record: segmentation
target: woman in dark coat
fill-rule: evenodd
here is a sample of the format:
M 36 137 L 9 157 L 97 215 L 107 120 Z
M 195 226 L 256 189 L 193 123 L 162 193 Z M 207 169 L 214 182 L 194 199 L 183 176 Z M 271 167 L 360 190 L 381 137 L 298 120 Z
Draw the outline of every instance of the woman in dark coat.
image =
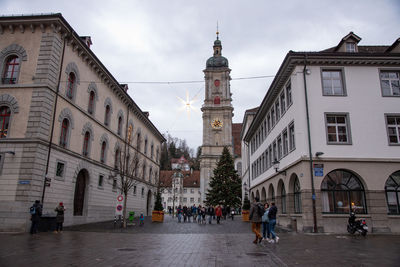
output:
M 60 202 L 58 206 L 56 207 L 55 211 L 57 212 L 56 219 L 56 229 L 55 233 L 60 232 L 62 232 L 63 228 L 64 216 L 65 207 L 63 206 L 63 202 Z

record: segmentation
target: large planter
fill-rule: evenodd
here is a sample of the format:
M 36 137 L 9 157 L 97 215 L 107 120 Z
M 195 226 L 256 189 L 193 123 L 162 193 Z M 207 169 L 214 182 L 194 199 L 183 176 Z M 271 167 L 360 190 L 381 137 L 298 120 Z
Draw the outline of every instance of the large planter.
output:
M 250 221 L 249 218 L 249 210 L 242 210 L 242 221 L 248 222 Z
M 152 211 L 152 222 L 163 222 L 164 218 L 164 212 L 162 211 Z

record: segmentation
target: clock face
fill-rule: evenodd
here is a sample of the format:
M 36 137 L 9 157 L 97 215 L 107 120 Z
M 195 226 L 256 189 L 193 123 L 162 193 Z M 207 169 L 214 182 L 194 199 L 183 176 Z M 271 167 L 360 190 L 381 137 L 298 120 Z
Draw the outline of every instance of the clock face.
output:
M 211 124 L 212 128 L 217 129 L 221 129 L 223 125 L 222 121 L 218 118 L 216 118 L 212 120 Z
M 219 81 L 218 79 L 214 81 L 214 85 L 217 87 L 221 86 L 220 85 L 220 79 Z

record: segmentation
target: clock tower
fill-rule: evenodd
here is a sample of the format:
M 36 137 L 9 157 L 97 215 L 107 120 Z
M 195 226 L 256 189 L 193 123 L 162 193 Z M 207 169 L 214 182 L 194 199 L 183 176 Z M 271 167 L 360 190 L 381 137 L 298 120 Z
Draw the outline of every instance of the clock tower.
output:
M 205 75 L 205 98 L 204 103 L 201 109 L 203 121 L 203 139 L 200 163 L 200 181 L 201 199 L 203 203 L 206 198 L 205 193 L 208 191 L 210 178 L 213 176 L 213 171 L 222 153 L 224 146 L 227 146 L 232 154 L 232 123 L 233 111 L 230 87 L 230 71 L 227 59 L 221 55 L 222 46 L 217 31 L 217 37 L 214 43 L 213 49 L 214 51 L 213 56 L 208 59 L 206 63 L 206 69 L 203 71 Z

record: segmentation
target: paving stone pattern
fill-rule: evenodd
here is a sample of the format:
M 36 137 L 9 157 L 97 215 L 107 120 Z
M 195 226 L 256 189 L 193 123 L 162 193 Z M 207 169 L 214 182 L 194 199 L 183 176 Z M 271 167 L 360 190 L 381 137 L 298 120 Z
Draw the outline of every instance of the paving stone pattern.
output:
M 158 266 L 397 266 L 400 261 L 400 236 L 392 235 L 370 235 L 365 238 L 358 236 L 353 237 L 345 235 L 308 235 L 285 232 L 280 233 L 280 240 L 278 244 L 262 244 L 254 245 L 252 241 L 254 237 L 250 230 L 250 224 L 239 221 L 223 221 L 221 225 L 199 225 L 191 223 L 178 223 L 167 216 L 164 223 L 150 223 L 148 217 L 144 226 L 140 227 L 136 225 L 123 232 L 112 227 L 101 228 L 101 224 L 86 225 L 80 229 L 75 227 L 58 234 L 47 232 L 32 236 L 28 234 L 0 234 L 0 266 Z M 238 229 L 235 234 L 232 229 Z

